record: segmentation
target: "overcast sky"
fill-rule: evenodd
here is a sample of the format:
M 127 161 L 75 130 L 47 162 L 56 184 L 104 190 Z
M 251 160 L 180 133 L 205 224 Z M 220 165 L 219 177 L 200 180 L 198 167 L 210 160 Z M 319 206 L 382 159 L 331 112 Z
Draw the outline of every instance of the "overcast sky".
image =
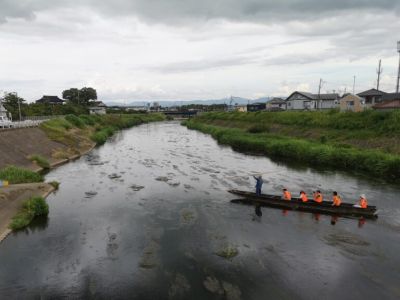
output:
M 382 89 L 390 92 L 395 90 L 398 61 L 396 41 L 400 39 L 400 0 L 181 0 L 0 0 L 0 91 L 15 91 L 29 101 L 37 100 L 44 94 L 61 96 L 62 90 L 72 87 L 92 86 L 97 89 L 99 98 L 106 101 L 218 99 L 232 95 L 253 98 L 268 96 L 286 96 L 294 90 L 317 92 L 320 77 L 324 79 L 323 91 L 352 91 L 353 76 L 356 75 L 356 93 L 376 86 L 376 70 L 380 57 L 383 63 Z

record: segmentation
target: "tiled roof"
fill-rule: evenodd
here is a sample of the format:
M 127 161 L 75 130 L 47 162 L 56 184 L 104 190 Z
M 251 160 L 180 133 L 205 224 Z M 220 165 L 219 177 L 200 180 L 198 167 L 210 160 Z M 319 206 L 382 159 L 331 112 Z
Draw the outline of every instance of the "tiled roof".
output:
M 376 89 L 372 89 L 356 94 L 361 97 L 370 96 L 381 96 L 387 93 L 384 92 Z
M 323 94 L 317 95 L 319 94 L 314 94 L 307 92 L 296 91 L 292 93 L 286 100 L 296 93 L 297 93 L 311 100 L 337 100 L 339 97 L 339 95 L 335 93 L 327 94 Z

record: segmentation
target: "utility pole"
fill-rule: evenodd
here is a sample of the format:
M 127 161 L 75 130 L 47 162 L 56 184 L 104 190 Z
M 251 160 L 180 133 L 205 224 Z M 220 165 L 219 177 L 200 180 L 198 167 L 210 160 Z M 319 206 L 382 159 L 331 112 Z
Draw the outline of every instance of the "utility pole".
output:
M 355 89 L 356 77 L 354 74 L 353 79 L 353 96 L 355 93 Z
M 397 44 L 397 50 L 399 54 L 399 64 L 398 73 L 397 82 L 396 93 L 399 93 L 400 76 L 400 41 L 398 41 Z
M 379 90 L 380 82 L 380 77 L 383 71 L 383 69 L 381 67 L 381 58 L 379 61 L 379 65 L 377 71 L 377 76 L 378 74 L 377 81 L 377 90 Z
M 19 111 L 19 121 L 21 122 L 22 119 L 21 114 L 20 98 L 18 96 L 17 92 L 13 92 L 12 94 L 17 98 L 18 107 Z
M 78 105 L 80 105 L 80 92 L 78 88 Z
M 320 78 L 318 93 L 318 97 L 317 110 L 320 108 L 320 98 L 321 90 L 323 82 L 322 78 Z

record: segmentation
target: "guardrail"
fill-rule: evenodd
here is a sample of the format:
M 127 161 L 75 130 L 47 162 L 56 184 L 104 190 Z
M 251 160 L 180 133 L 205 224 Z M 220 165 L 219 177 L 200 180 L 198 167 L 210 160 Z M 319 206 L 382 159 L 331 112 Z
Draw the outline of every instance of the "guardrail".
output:
M 14 122 L 8 121 L 0 121 L 0 130 L 3 129 L 23 128 L 36 127 L 40 125 L 43 122 L 51 119 L 63 117 L 64 116 L 58 115 L 56 116 L 39 116 L 23 117 L 23 121 L 12 121 Z

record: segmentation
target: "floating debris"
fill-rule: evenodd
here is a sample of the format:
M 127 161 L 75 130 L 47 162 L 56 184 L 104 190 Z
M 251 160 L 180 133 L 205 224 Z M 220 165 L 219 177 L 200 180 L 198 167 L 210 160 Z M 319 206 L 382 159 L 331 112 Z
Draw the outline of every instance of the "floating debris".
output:
M 111 179 L 118 179 L 122 177 L 122 176 L 116 173 L 113 173 L 107 176 Z
M 237 248 L 232 246 L 229 246 L 229 245 L 224 248 L 216 252 L 217 255 L 225 258 L 230 259 L 238 255 L 239 252 Z
M 135 191 L 139 191 L 144 188 L 146 187 L 142 186 L 133 184 L 130 186 L 131 189 Z
M 95 192 L 97 191 L 87 191 L 89 192 L 85 192 L 86 197 L 84 198 L 92 198 L 99 193 Z
M 168 177 L 162 176 L 160 176 L 154 179 L 157 181 L 168 182 L 170 179 Z

